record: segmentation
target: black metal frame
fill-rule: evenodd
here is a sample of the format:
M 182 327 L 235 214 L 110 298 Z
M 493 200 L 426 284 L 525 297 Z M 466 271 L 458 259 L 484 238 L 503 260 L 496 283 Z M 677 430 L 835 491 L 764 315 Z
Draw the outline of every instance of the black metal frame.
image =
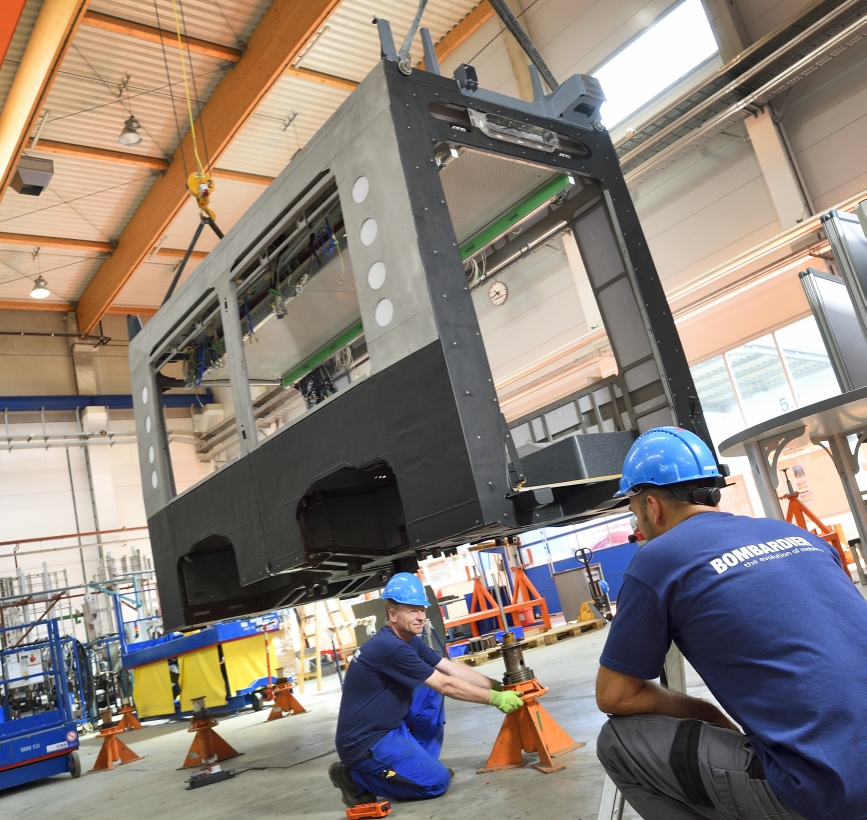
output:
M 378 70 L 383 71 L 420 252 L 439 338 L 340 394 L 148 518 L 167 629 L 379 588 L 394 570 L 416 567 L 416 558 L 466 543 L 591 517 L 611 507 L 616 480 L 515 492 L 509 483 L 504 447 L 506 432 L 434 156 L 436 146 L 451 143 L 571 173 L 585 181 L 585 189 L 570 204 L 570 223 L 580 228 L 582 218 L 603 209 L 608 254 L 615 246 L 622 263 L 614 274 L 585 235 L 579 242 L 609 335 L 637 429 L 679 422 L 711 443 L 671 313 L 607 131 L 525 113 L 463 92 L 455 80 L 424 72 L 401 73 L 394 62 L 384 61 Z M 488 137 L 477 129 L 435 117 L 430 106 L 448 105 L 461 123 L 467 108 L 555 130 L 566 148 L 550 154 Z

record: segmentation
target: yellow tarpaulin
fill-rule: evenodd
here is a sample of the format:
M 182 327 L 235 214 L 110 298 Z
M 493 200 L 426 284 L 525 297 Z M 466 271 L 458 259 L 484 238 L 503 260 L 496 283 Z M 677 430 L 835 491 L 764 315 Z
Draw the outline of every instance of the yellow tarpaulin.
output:
M 212 708 L 226 704 L 226 686 L 220 668 L 218 650 L 216 645 L 179 656 L 180 685 L 181 689 L 180 699 L 182 711 L 193 711 L 192 699 L 206 697 L 205 707 Z
M 173 714 L 175 710 L 169 669 L 167 660 L 163 660 L 137 667 L 133 671 L 134 684 L 133 693 L 133 698 L 139 718 Z
M 224 643 L 222 646 L 230 690 L 233 694 L 252 685 L 256 680 L 267 677 L 267 666 L 264 637 L 262 634 Z M 271 656 L 271 672 L 273 677 L 275 673 L 275 657 L 273 645 L 271 644 L 273 633 L 269 633 L 269 640 Z

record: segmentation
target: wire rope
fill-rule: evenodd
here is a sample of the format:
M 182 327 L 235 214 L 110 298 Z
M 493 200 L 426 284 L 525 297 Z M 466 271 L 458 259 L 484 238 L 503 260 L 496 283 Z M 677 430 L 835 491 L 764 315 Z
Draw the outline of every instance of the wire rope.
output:
M 172 0 L 172 3 L 178 47 L 181 64 L 185 97 L 190 125 L 190 129 L 194 156 L 196 161 L 199 174 L 204 177 L 205 171 L 198 152 L 198 146 L 190 92 L 183 46 L 180 21 L 178 10 L 178 0 Z
M 182 0 L 179 4 L 184 39 L 186 44 L 187 56 L 189 60 L 192 85 L 198 111 L 198 118 L 200 125 L 202 140 L 205 156 L 206 168 L 210 171 L 211 165 L 202 113 L 202 102 L 198 92 L 193 62 L 192 53 L 190 48 L 184 9 Z
M 160 42 L 167 79 L 172 110 L 176 126 L 178 145 L 180 148 L 182 141 L 182 137 L 175 103 L 169 66 L 164 38 L 160 35 Z M 162 31 L 160 15 L 158 7 L 157 0 L 153 0 L 158 30 Z M 184 170 L 184 177 L 187 178 L 188 172 L 185 156 L 183 149 L 181 147 L 181 157 Z

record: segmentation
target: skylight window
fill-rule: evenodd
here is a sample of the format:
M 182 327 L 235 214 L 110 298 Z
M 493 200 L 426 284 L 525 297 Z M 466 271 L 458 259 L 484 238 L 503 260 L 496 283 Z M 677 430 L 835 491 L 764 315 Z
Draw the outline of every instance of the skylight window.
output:
M 606 127 L 612 128 L 679 80 L 717 52 L 718 48 L 700 0 L 685 0 L 597 70 L 594 75 L 600 82 L 607 99 L 600 110 Z

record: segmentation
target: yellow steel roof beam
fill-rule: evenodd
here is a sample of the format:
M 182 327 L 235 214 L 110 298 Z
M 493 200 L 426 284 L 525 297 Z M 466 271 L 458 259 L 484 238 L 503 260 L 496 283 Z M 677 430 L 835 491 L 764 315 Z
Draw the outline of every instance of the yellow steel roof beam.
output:
M 234 69 L 225 75 L 202 110 L 202 116 L 196 120 L 196 128 L 203 129 L 212 162 L 216 162 L 307 43 L 338 5 L 340 0 L 310 0 L 301 4 L 295 0 L 274 0 L 251 36 L 246 50 Z M 191 135 L 189 131 L 176 150 L 165 174 L 154 183 L 117 241 L 117 249 L 101 266 L 82 294 L 77 311 L 79 328 L 86 334 L 93 328 L 188 200 L 182 153 L 193 168 Z

